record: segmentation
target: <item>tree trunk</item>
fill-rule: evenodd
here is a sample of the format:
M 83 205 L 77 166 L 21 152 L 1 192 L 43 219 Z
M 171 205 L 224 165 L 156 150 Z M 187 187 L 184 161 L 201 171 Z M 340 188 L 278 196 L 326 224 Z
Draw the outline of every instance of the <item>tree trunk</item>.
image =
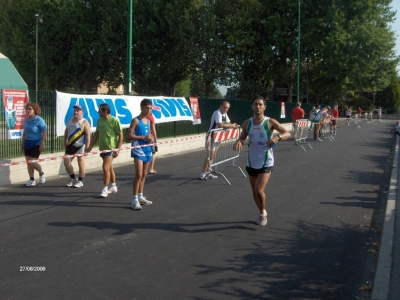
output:
M 289 84 L 288 94 L 287 98 L 287 102 L 290 103 L 292 102 L 293 92 L 293 81 L 291 80 Z

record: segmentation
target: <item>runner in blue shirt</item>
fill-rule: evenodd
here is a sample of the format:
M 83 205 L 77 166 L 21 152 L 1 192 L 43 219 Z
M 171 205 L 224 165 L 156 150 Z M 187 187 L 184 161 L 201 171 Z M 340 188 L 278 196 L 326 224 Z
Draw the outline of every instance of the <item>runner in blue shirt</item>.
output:
M 152 151 L 151 146 L 145 146 L 154 143 L 154 137 L 151 131 L 151 125 L 148 117 L 152 109 L 152 102 L 148 99 L 144 98 L 140 104 L 141 112 L 139 116 L 133 118 L 127 133 L 127 138 L 132 140 L 132 146 L 136 148 L 131 148 L 131 155 L 134 159 L 135 173 L 135 177 L 133 183 L 133 193 L 132 204 L 131 206 L 133 210 L 141 210 L 143 205 L 151 205 L 153 201 L 149 201 L 144 195 L 144 188 L 147 168 L 152 159 Z

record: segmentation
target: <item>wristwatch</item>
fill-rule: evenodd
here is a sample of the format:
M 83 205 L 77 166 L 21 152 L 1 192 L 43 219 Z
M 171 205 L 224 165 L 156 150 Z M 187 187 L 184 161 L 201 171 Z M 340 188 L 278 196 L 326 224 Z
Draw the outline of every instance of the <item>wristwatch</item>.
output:
M 283 138 L 282 137 L 279 133 L 277 136 L 279 141 Z

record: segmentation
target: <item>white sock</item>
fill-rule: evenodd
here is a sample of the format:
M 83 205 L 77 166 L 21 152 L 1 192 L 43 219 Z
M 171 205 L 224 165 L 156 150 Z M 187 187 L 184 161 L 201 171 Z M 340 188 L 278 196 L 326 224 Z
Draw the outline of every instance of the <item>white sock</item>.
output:
M 103 189 L 104 190 L 108 191 L 106 190 L 108 190 L 108 186 L 104 186 Z
M 143 193 L 139 193 L 138 196 L 139 199 L 142 199 L 143 197 Z
M 111 183 L 111 186 L 109 187 L 115 187 L 116 185 L 116 183 Z
M 134 204 L 138 202 L 138 195 L 134 195 L 132 199 L 132 204 Z

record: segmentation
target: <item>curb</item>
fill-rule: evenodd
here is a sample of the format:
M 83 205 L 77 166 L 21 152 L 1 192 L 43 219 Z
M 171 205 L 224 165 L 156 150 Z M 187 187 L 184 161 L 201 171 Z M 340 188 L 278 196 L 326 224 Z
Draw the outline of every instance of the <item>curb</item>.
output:
M 371 298 L 371 300 L 387 300 L 389 295 L 389 287 L 391 274 L 393 246 L 393 242 L 395 218 L 395 212 L 397 193 L 399 157 L 399 137 L 396 135 L 396 144 L 393 163 L 389 189 L 385 214 L 385 218 L 383 226 L 381 242 L 379 252 L 378 261 L 376 269 Z

